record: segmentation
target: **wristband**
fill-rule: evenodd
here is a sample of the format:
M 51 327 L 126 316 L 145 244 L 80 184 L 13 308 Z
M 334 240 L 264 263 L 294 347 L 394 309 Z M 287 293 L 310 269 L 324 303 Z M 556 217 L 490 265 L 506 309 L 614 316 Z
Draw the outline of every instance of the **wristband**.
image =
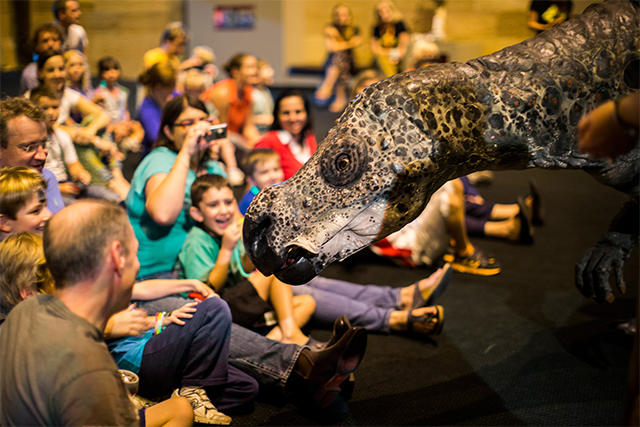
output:
M 165 312 L 159 312 L 157 313 L 156 314 L 156 318 L 154 330 L 154 335 L 156 335 L 162 332 L 165 328 L 163 325 L 163 320 L 167 317 L 167 313 Z
M 618 99 L 614 101 L 614 110 L 613 114 L 616 121 L 619 125 L 624 128 L 630 138 L 634 138 L 634 139 L 638 137 L 638 128 L 629 123 L 622 119 L 619 112 L 621 102 L 622 98 L 618 98 Z

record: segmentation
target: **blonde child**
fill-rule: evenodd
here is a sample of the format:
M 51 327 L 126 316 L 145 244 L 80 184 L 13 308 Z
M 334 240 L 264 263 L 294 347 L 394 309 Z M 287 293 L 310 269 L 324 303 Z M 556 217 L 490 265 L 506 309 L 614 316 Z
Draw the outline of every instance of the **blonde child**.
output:
M 0 168 L 0 240 L 24 231 L 41 234 L 47 221 L 51 218 L 51 214 L 47 207 L 45 192 L 47 185 L 42 175 L 31 168 L 26 167 Z
M 274 277 L 266 277 L 258 271 L 254 271 L 254 267 L 246 254 L 241 240 L 242 220 L 231 187 L 226 179 L 217 175 L 205 175 L 196 179 L 191 188 L 192 206 L 189 211 L 191 216 L 199 225 L 189 232 L 179 256 L 182 272 L 186 278 L 201 280 L 220 293 L 230 307 L 234 323 L 259 332 L 266 332 L 267 338 L 300 345 L 313 344 L 313 340 L 303 334 L 300 329 L 311 317 L 315 309 L 315 301 L 309 296 L 293 297 L 291 287 L 281 282 Z
M 243 167 L 246 177 L 248 190 L 239 203 L 239 210 L 244 215 L 254 197 L 264 188 L 284 181 L 284 174 L 281 166 L 279 154 L 271 149 L 259 148 L 251 151 L 243 160 Z

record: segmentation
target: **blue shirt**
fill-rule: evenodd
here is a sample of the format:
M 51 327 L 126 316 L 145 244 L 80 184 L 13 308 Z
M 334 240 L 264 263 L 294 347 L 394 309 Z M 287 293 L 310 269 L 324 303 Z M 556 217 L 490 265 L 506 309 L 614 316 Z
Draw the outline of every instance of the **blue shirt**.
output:
M 250 204 L 255 197 L 259 192 L 260 191 L 256 186 L 252 186 L 248 192 L 243 196 L 239 204 L 239 209 L 242 214 L 242 215 L 246 215 L 246 212 Z
M 59 187 L 58 182 L 55 176 L 52 172 L 47 169 L 43 169 L 42 174 L 44 178 L 47 183 L 47 188 L 45 192 L 45 195 L 47 199 L 47 207 L 51 213 L 52 217 L 54 215 L 65 207 L 61 194 Z

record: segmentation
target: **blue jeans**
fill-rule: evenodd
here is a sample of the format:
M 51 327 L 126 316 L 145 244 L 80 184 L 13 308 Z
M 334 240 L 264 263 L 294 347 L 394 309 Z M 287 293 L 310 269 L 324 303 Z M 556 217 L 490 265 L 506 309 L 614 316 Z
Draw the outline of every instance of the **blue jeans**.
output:
M 231 314 L 227 305 L 222 299 L 212 298 L 202 302 L 191 319 L 186 320 L 185 325 L 172 324 L 159 334 L 152 337 L 145 345 L 139 372 L 140 382 L 140 394 L 151 397 L 167 395 L 175 388 L 186 387 L 206 388 L 208 396 L 214 405 L 222 411 L 242 407 L 253 401 L 258 393 L 258 384 L 252 377 L 229 365 L 229 346 L 231 331 Z
M 230 365 L 239 369 L 255 378 L 261 387 L 267 387 L 284 393 L 285 385 L 297 361 L 303 347 L 293 344 L 284 344 L 280 342 L 271 340 L 265 337 L 236 324 L 232 324 L 228 360 Z M 181 297 L 174 295 L 148 301 L 137 300 L 137 307 L 145 309 L 151 314 L 164 311 L 169 312 L 182 306 L 189 301 Z
M 368 330 L 389 333 L 389 322 L 390 313 L 400 307 L 400 294 L 401 288 L 392 288 L 387 286 L 369 285 L 363 285 L 317 276 L 304 285 L 292 286 L 294 296 L 299 295 L 310 295 L 316 300 L 316 309 L 313 320 L 329 327 L 338 318 L 344 314 L 353 326 L 361 326 Z

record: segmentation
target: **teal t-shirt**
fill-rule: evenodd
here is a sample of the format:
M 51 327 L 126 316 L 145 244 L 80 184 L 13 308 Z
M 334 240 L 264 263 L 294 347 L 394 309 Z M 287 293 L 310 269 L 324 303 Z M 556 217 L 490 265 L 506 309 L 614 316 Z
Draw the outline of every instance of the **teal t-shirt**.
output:
M 189 230 L 194 224 L 187 212 L 191 205 L 190 188 L 196 177 L 195 171 L 189 170 L 186 182 L 185 195 L 182 210 L 174 224 L 167 226 L 161 226 L 154 222 L 145 209 L 146 200 L 145 189 L 147 181 L 156 174 L 169 174 L 178 154 L 165 147 L 160 147 L 153 150 L 144 158 L 136 169 L 131 182 L 131 187 L 126 199 L 126 203 L 129 219 L 139 243 L 138 257 L 141 265 L 138 277 L 143 277 L 153 274 L 173 271 L 177 262 L 178 255 Z M 227 176 L 221 164 L 215 161 L 209 161 L 204 164 L 209 173 Z
M 212 236 L 199 226 L 195 226 L 190 230 L 179 254 L 180 272 L 182 278 L 193 279 L 199 280 L 203 282 L 207 282 L 209 273 L 215 266 L 221 245 L 221 238 Z M 241 239 L 234 249 L 230 265 L 230 270 L 223 289 L 227 289 L 231 288 L 250 275 L 243 271 L 241 263 L 241 259 L 245 252 L 244 246 Z

